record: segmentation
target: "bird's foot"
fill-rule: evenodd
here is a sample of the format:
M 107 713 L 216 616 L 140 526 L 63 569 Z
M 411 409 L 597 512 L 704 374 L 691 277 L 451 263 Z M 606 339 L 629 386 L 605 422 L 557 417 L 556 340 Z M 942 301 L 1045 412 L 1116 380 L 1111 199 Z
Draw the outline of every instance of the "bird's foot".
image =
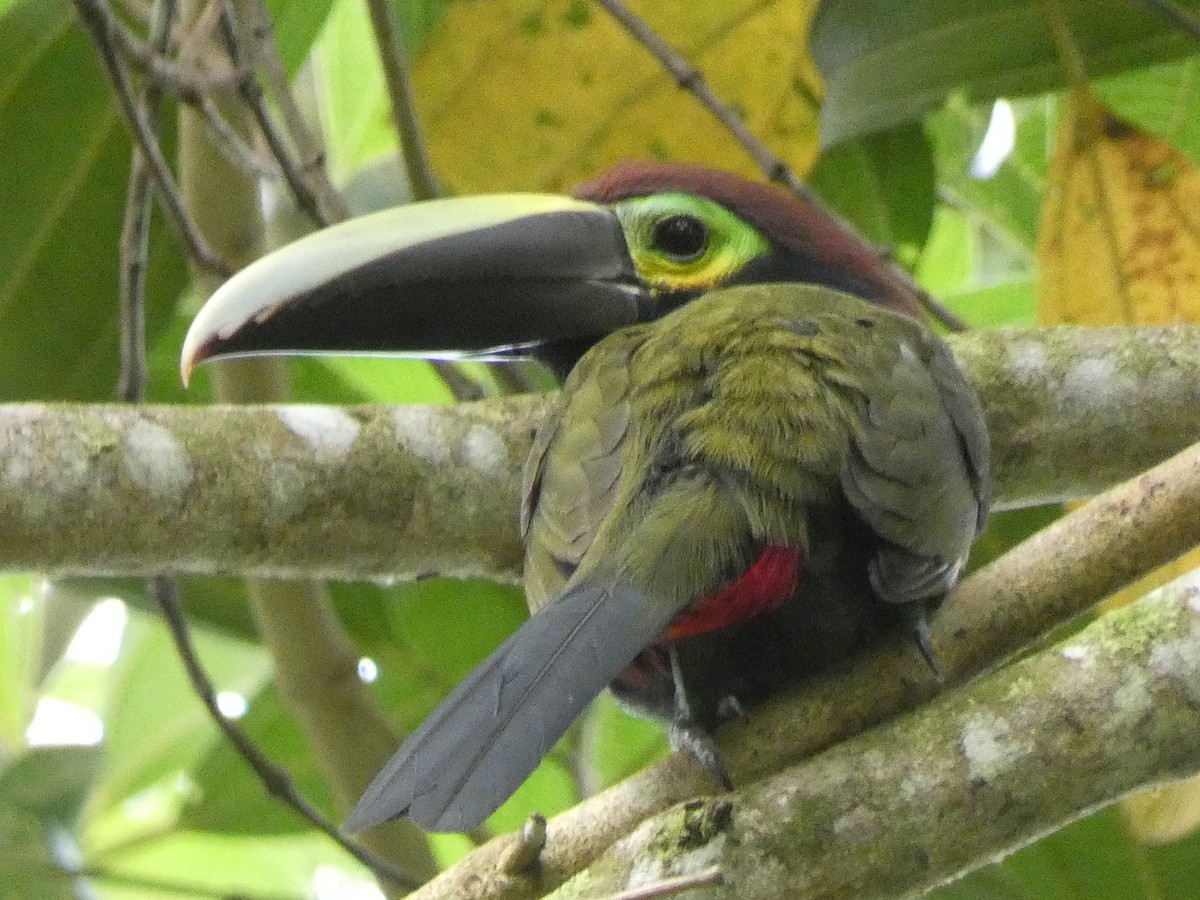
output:
M 721 699 L 716 708 L 716 714 L 718 721 L 722 723 L 734 720 L 742 719 L 746 717 L 746 712 L 739 700 L 735 695 L 730 694 Z
M 711 735 L 691 720 L 677 718 L 668 727 L 668 739 L 673 750 L 688 752 L 726 791 L 733 790 L 733 783 L 721 760 L 714 740 Z
M 676 646 L 670 646 L 669 656 L 675 689 L 675 714 L 668 728 L 669 743 L 673 750 L 689 752 L 711 776 L 726 790 L 732 790 L 733 783 L 720 759 L 713 737 L 693 718 L 690 701 Z
M 910 625 L 912 637 L 923 658 L 939 685 L 945 682 L 944 670 L 932 646 L 929 626 L 927 616 L 927 611 L 923 608 L 912 610 Z

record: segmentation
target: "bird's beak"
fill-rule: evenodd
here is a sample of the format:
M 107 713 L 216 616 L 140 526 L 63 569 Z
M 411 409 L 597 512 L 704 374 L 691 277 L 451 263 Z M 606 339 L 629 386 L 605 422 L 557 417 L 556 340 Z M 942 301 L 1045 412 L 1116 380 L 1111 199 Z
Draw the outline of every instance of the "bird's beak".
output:
M 516 194 L 440 200 L 400 207 L 342 223 L 301 239 L 263 257 L 234 276 L 212 295 L 191 325 L 182 349 L 181 374 L 186 385 L 194 366 L 208 359 L 252 355 L 338 353 L 489 359 L 521 357 L 553 344 L 592 341 L 617 329 L 650 318 L 652 299 L 635 271 L 616 215 L 605 206 L 558 196 Z

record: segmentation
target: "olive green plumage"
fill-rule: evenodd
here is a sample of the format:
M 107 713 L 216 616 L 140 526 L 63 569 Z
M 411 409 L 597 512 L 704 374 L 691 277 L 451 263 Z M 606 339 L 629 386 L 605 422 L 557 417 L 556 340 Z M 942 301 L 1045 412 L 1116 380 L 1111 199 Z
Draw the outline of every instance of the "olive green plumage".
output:
M 714 291 L 653 324 L 625 329 L 600 341 L 577 365 L 540 434 L 526 474 L 527 591 L 534 615 L 452 694 L 406 743 L 359 804 L 367 821 L 378 802 L 436 830 L 472 829 L 519 785 L 595 694 L 659 641 L 666 626 L 697 600 L 739 577 L 766 544 L 800 548 L 806 557 L 795 608 L 830 608 L 838 628 L 781 610 L 794 633 L 775 629 L 754 644 L 755 620 L 745 623 L 751 644 L 705 635 L 682 644 L 752 648 L 755 659 L 735 660 L 682 650 L 683 678 L 697 680 L 700 724 L 711 724 L 726 695 L 760 691 L 765 662 L 790 655 L 802 664 L 812 634 L 844 650 L 890 605 L 937 601 L 956 579 L 986 507 L 987 443 L 977 402 L 941 341 L 917 322 L 826 288 L 800 285 L 761 285 Z M 639 710 L 669 717 L 676 701 L 666 680 L 650 673 L 650 683 L 627 698 Z
M 552 598 L 587 558 L 666 582 L 686 603 L 745 569 L 763 542 L 802 547 L 808 538 L 804 510 L 844 498 L 884 542 L 871 563 L 872 579 L 884 600 L 904 603 L 941 595 L 954 582 L 987 505 L 988 446 L 978 403 L 942 342 L 921 324 L 828 289 L 798 285 L 760 285 L 713 292 L 655 324 L 628 328 L 601 341 L 577 366 L 537 438 L 526 468 L 522 531 L 526 539 L 526 594 L 534 612 Z M 691 553 L 692 542 L 622 542 L 633 517 L 661 516 L 666 534 L 699 515 L 714 492 L 720 496 L 722 534 L 711 531 L 717 519 L 699 518 L 708 530 L 699 556 L 670 557 L 665 552 Z M 668 482 L 698 506 L 666 510 L 654 502 Z

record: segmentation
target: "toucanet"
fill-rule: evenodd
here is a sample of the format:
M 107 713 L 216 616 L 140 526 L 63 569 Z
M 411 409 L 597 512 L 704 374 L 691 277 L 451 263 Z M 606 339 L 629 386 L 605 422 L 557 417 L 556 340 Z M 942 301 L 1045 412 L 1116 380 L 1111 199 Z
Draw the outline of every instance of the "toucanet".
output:
M 555 407 L 539 430 L 526 468 L 521 527 L 526 543 L 525 589 L 532 616 L 464 680 L 406 741 L 369 787 L 346 824 L 352 831 L 403 816 L 439 832 L 473 830 L 517 788 L 590 701 L 607 685 L 628 708 L 669 721 L 671 737 L 727 782 L 707 734 L 724 718 L 795 678 L 835 665 L 887 628 L 908 627 L 933 668 L 924 615 L 953 587 L 988 508 L 989 446 L 980 405 L 942 341 L 919 320 L 916 298 L 869 245 L 829 220 L 820 210 L 776 189 L 695 165 L 638 163 L 619 167 L 578 188 L 575 197 L 500 195 L 414 204 L 338 225 L 273 252 L 230 279 L 201 310 L 184 342 L 183 377 L 201 360 L 238 355 L 340 352 L 493 359 L 536 356 L 567 378 Z

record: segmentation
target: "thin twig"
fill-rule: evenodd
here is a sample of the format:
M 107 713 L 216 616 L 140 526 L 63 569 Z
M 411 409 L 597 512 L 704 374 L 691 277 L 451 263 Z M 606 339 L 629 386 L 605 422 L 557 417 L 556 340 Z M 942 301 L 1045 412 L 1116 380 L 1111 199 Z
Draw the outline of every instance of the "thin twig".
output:
M 262 72 L 275 99 L 285 126 L 299 158 L 299 170 L 329 221 L 340 221 L 350 217 L 350 212 L 343 198 L 330 181 L 326 168 L 327 157 L 318 135 L 306 124 L 289 82 L 274 39 L 274 26 L 263 0 L 239 0 L 236 7 L 247 23 L 254 46 L 252 56 L 257 70 Z
M 196 653 L 179 600 L 178 587 L 172 579 L 164 577 L 149 579 L 152 597 L 162 612 L 194 692 L 199 696 L 213 720 L 253 770 L 268 792 L 287 803 L 316 828 L 324 833 L 364 865 L 380 876 L 408 889 L 415 889 L 420 882 L 346 838 L 339 829 L 301 794 L 285 771 L 270 761 L 256 744 L 235 724 L 223 715 L 217 703 L 216 693 Z
M 253 176 L 274 180 L 280 178 L 283 173 L 282 168 L 273 160 L 258 153 L 244 140 L 228 122 L 210 97 L 202 97 L 196 106 L 203 116 L 206 127 L 215 147 L 228 162 Z
M 1174 26 L 1190 35 L 1194 39 L 1200 41 L 1200 20 L 1183 10 L 1172 0 L 1143 0 L 1144 3 L 1159 12 Z
M 301 166 L 272 118 L 266 102 L 263 90 L 256 77 L 247 77 L 239 83 L 238 90 L 250 109 L 268 147 L 282 168 L 284 176 L 300 208 L 316 222 L 324 226 L 331 224 L 332 220 L 321 207 L 314 192 L 305 177 Z M 242 36 L 239 24 L 229 3 L 224 1 L 221 5 L 220 30 L 234 66 L 240 69 L 247 63 L 247 46 Z
M 75 5 L 100 55 L 114 87 L 120 112 L 131 134 L 147 161 L 158 198 L 176 235 L 194 262 L 225 279 L 232 273 L 230 266 L 207 244 L 182 200 L 172 175 L 143 110 L 135 100 L 131 84 L 106 28 L 103 16 L 96 13 L 97 5 L 93 0 L 75 0 Z
M 145 281 L 148 264 L 151 173 L 142 150 L 135 145 L 132 154 L 120 248 L 120 368 L 118 380 L 118 397 L 126 402 L 138 402 L 144 398 L 148 373 L 145 332 Z M 170 34 L 177 16 L 177 0 L 159 0 L 152 6 L 149 43 L 155 54 L 165 53 L 170 43 Z M 152 129 L 156 129 L 156 120 L 162 97 L 162 90 L 157 80 L 151 78 L 142 91 L 142 107 Z
M 429 200 L 441 194 L 416 113 L 406 54 L 400 40 L 392 6 L 387 0 L 366 0 L 370 15 L 390 101 L 392 114 L 398 132 L 399 142 L 413 200 Z
M 750 155 L 769 180 L 782 184 L 807 202 L 819 205 L 820 199 L 790 168 L 785 161 L 762 142 L 745 124 L 733 109 L 714 93 L 700 71 L 676 51 L 641 18 L 619 0 L 596 0 L 632 37 L 652 54 L 673 78 L 678 86 L 690 93 L 721 122 Z
M 1052 38 L 1056 45 L 1060 62 L 1063 68 L 1068 85 L 1074 95 L 1086 96 L 1090 93 L 1089 82 L 1085 60 L 1075 39 L 1060 0 L 1043 0 L 1043 7 L 1046 13 Z
M 136 69 L 148 75 L 160 89 L 186 102 L 197 102 L 205 93 L 215 90 L 229 90 L 236 86 L 242 75 L 234 70 L 218 73 L 190 71 L 166 57 L 167 44 L 159 48 L 154 47 L 155 41 L 143 42 L 133 34 L 103 0 L 78 0 L 86 5 L 95 17 L 103 22 L 104 30 L 116 50 Z
M 821 202 L 820 198 L 794 173 L 782 158 L 775 153 L 750 130 L 733 109 L 713 92 L 700 70 L 689 62 L 620 0 L 596 0 L 632 37 L 653 55 L 681 88 L 692 94 L 720 122 L 743 147 L 769 180 L 783 185 L 804 201 L 820 209 L 833 225 L 860 241 L 865 240 L 851 224 Z M 949 330 L 962 332 L 967 326 L 963 320 L 934 299 L 900 266 L 891 259 L 889 252 L 875 251 L 887 262 L 894 278 L 915 295 L 921 305 L 929 315 Z
M 148 84 L 199 110 L 204 116 L 218 150 L 235 165 L 260 177 L 277 178 L 281 175 L 280 169 L 259 156 L 236 133 L 223 118 L 208 95 L 213 92 L 234 90 L 250 74 L 231 69 L 219 74 L 205 74 L 191 71 L 166 57 L 170 36 L 160 48 L 152 46 L 155 42 L 144 43 L 134 36 L 113 12 L 99 0 L 82 0 L 93 6 L 97 15 L 104 20 L 106 32 L 112 37 L 117 50 L 124 54 L 128 62 L 148 76 Z
M 647 885 L 632 888 L 610 896 L 606 900 L 653 900 L 701 887 L 725 884 L 721 870 L 714 866 L 697 873 L 666 879 Z

